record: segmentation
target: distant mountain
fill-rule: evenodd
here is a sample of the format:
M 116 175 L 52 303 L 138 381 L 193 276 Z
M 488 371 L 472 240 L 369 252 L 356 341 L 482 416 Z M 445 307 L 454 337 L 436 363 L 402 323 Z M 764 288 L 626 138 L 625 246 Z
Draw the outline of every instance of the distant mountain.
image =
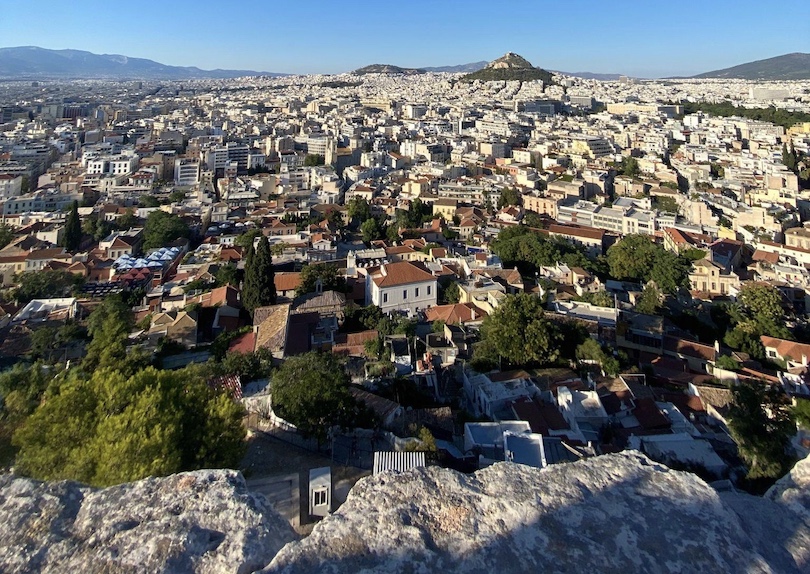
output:
M 404 68 L 397 66 L 386 64 L 372 64 L 351 72 L 356 75 L 363 75 L 375 73 L 403 75 L 412 75 L 425 73 L 425 69 L 408 68 Z
M 101 55 L 79 50 L 52 50 L 31 46 L 0 48 L 0 77 L 26 78 L 139 79 L 161 79 L 226 78 L 263 75 L 268 76 L 281 76 L 281 74 L 243 70 L 204 70 L 194 67 L 169 66 L 151 60 L 112 54 Z
M 451 66 L 427 67 L 421 68 L 428 72 L 462 73 L 469 73 L 478 71 L 486 67 L 488 63 L 487 61 L 480 61 L 471 63 Z
M 725 69 L 703 73 L 693 77 L 699 79 L 722 78 L 732 78 L 752 80 L 793 80 L 810 79 L 810 53 L 792 53 L 784 55 L 743 64 Z
M 482 69 L 461 77 L 462 81 L 471 82 L 476 80 L 487 81 L 504 81 L 519 80 L 524 81 L 541 80 L 546 84 L 554 83 L 553 77 L 550 72 L 534 66 L 524 58 L 514 53 L 510 52 L 489 63 Z

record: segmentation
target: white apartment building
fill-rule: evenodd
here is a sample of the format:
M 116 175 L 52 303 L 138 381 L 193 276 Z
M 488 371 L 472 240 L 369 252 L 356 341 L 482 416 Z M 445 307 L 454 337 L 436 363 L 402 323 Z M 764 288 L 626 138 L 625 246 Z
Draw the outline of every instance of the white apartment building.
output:
M 22 176 L 18 175 L 4 174 L 0 174 L 0 200 L 5 200 L 9 198 L 19 196 L 22 190 Z
M 200 179 L 200 162 L 198 159 L 178 158 L 175 162 L 175 184 L 179 186 L 192 186 L 198 184 Z
M 438 284 L 437 279 L 423 268 L 411 262 L 404 261 L 393 263 L 386 263 L 377 268 L 369 268 L 366 277 L 366 304 L 373 304 L 379 306 L 384 313 L 405 312 L 409 316 L 414 316 L 418 311 L 426 309 L 437 304 L 437 296 Z

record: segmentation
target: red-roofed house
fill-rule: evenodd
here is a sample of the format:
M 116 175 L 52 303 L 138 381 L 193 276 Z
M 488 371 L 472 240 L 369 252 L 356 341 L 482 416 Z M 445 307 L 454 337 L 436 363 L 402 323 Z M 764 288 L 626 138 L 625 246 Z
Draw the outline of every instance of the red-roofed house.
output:
M 765 349 L 766 356 L 770 359 L 777 359 L 785 362 L 788 368 L 804 367 L 810 363 L 810 345 L 804 344 L 763 335 L 760 339 Z
M 366 282 L 366 304 L 376 304 L 385 313 L 400 311 L 404 312 L 413 317 L 417 311 L 424 310 L 437 304 L 437 279 L 422 266 L 406 261 L 384 264 L 377 268 L 369 268 Z

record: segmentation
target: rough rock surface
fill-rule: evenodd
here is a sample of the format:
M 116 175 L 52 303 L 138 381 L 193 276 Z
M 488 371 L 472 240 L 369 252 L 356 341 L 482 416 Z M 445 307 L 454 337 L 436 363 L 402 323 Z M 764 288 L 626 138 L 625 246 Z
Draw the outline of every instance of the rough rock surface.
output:
M 296 538 L 288 523 L 272 510 L 264 498 L 250 495 L 239 472 L 224 470 L 204 470 L 155 479 L 149 479 L 99 490 L 71 482 L 44 483 L 11 475 L 0 476 L 0 572 L 57 572 L 61 573 L 128 572 L 252 572 L 267 565 L 283 545 Z
M 359 481 L 340 510 L 317 525 L 310 536 L 284 547 L 264 572 L 440 572 L 444 573 L 575 572 L 807 572 L 810 568 L 807 553 L 807 479 L 810 474 L 810 463 L 806 463 L 776 486 L 765 499 L 739 494 L 722 497 L 695 475 L 669 470 L 637 453 L 622 453 L 542 470 L 502 463 L 468 476 L 444 469 L 421 469 L 398 475 L 387 473 Z

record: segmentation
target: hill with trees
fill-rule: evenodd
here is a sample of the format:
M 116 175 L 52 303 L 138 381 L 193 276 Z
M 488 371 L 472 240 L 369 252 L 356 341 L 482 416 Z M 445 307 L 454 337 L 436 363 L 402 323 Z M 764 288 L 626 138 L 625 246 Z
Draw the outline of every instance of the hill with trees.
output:
M 424 74 L 425 70 L 413 68 L 403 68 L 398 66 L 387 64 L 372 64 L 356 70 L 352 72 L 355 75 L 363 75 L 375 73 L 386 74 L 407 75 Z
M 472 82 L 476 80 L 485 81 L 527 81 L 540 80 L 547 85 L 555 83 L 551 73 L 543 69 L 535 67 L 527 60 L 517 54 L 510 52 L 491 62 L 481 70 L 463 76 L 461 80 L 465 82 Z

